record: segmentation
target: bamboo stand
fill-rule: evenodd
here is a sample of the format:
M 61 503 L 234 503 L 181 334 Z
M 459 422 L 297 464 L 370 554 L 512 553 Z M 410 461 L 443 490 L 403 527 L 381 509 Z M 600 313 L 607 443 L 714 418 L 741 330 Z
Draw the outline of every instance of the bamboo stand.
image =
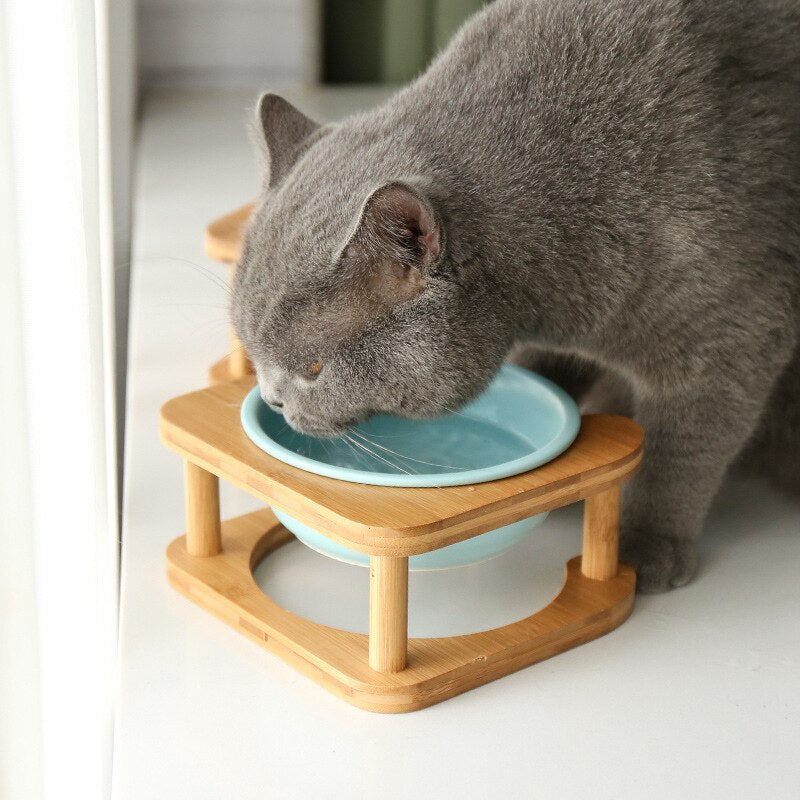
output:
M 621 624 L 632 610 L 635 582 L 634 570 L 617 562 L 620 485 L 632 475 L 641 461 L 643 434 L 638 425 L 627 418 L 600 414 L 584 417 L 578 438 L 565 453 L 542 467 L 520 475 L 471 487 L 421 488 L 382 487 L 348 483 L 307 473 L 278 461 L 260 450 L 246 437 L 239 420 L 239 406 L 254 380 L 250 377 L 198 391 L 169 401 L 161 411 L 161 440 L 184 459 L 186 471 L 187 534 L 173 541 L 167 551 L 167 576 L 175 588 L 348 702 L 366 709 L 387 712 L 408 711 L 428 706 L 602 635 Z M 421 639 L 407 638 L 408 592 L 408 557 L 452 544 L 515 521 L 580 500 L 585 500 L 583 555 L 568 561 L 563 589 L 549 605 L 529 617 L 496 629 L 462 636 Z M 331 628 L 302 618 L 278 606 L 256 585 L 252 571 L 271 551 L 293 538 L 266 509 L 220 523 L 218 478 L 231 482 L 350 548 L 370 555 L 369 636 Z
M 253 210 L 253 205 L 249 204 L 207 225 L 205 236 L 205 249 L 208 257 L 227 265 L 229 287 L 233 284 L 239 253 L 241 236 Z M 214 363 L 209 370 L 209 383 L 213 385 L 239 379 L 253 373 L 253 368 L 243 347 L 232 327 L 229 327 L 229 355 Z

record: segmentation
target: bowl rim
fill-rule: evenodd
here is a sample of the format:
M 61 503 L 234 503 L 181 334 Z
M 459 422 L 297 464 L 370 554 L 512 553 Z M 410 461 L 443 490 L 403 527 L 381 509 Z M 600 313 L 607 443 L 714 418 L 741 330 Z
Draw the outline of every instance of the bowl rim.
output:
M 501 366 L 495 378 L 502 373 L 513 374 L 524 379 L 538 390 L 544 390 L 562 413 L 563 421 L 561 428 L 545 445 L 517 458 L 480 468 L 448 473 L 401 474 L 372 472 L 325 463 L 297 453 L 281 445 L 267 434 L 257 421 L 260 408 L 265 405 L 260 395 L 258 385 L 254 386 L 243 399 L 240 414 L 241 423 L 246 434 L 255 445 L 282 462 L 311 473 L 353 483 L 397 487 L 434 487 L 463 486 L 492 481 L 517 475 L 547 463 L 565 451 L 576 438 L 580 428 L 580 413 L 574 400 L 560 387 L 545 377 L 507 362 Z

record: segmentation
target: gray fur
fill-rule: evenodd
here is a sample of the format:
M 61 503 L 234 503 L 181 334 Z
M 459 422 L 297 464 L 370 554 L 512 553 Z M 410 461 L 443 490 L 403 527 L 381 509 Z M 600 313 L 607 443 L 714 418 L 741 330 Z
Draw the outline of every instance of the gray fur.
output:
M 264 395 L 281 404 L 288 422 L 298 429 L 327 436 L 375 410 L 423 417 L 457 407 L 481 391 L 513 348 L 516 359 L 553 373 L 595 408 L 609 395 L 646 428 L 645 466 L 624 492 L 623 557 L 637 567 L 642 591 L 659 591 L 688 582 L 697 568 L 696 541 L 725 470 L 734 460 L 774 467 L 783 483 L 800 490 L 800 9 L 788 0 L 498 0 L 472 19 L 424 75 L 380 108 L 333 125 L 309 129 L 288 105 L 270 104 L 265 139 L 279 178 L 269 178 L 247 234 L 234 292 L 232 318 L 258 369 Z M 392 202 L 368 202 L 395 190 Z

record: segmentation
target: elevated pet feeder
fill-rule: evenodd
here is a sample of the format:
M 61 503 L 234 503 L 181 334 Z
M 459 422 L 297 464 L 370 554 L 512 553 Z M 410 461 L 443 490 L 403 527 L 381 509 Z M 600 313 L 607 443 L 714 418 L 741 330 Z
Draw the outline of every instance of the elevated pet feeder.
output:
M 411 487 L 350 483 L 290 465 L 259 449 L 245 433 L 240 418 L 242 404 L 255 382 L 251 375 L 172 399 L 161 411 L 161 441 L 185 460 L 187 533 L 172 542 L 167 551 L 167 576 L 175 588 L 349 703 L 370 710 L 388 712 L 408 711 L 428 706 L 607 633 L 628 618 L 634 601 L 635 572 L 617 560 L 620 487 L 636 470 L 642 458 L 643 431 L 633 420 L 613 415 L 583 416 L 576 438 L 566 450 L 544 465 L 518 474 L 468 485 Z M 584 501 L 583 554 L 568 561 L 563 589 L 546 607 L 524 619 L 495 629 L 461 636 L 408 639 L 407 634 L 409 558 L 445 548 L 580 500 Z M 294 537 L 268 509 L 220 522 L 218 485 L 221 477 L 335 543 L 370 559 L 369 635 L 335 629 L 303 618 L 278 606 L 257 586 L 252 573 L 263 558 Z M 233 264 L 244 211 L 232 216 L 229 255 Z M 224 220 L 210 227 L 225 230 Z

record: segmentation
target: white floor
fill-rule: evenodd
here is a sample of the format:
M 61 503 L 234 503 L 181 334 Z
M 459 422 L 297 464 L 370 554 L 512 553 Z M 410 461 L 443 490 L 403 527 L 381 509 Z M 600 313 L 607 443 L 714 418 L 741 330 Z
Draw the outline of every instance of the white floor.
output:
M 422 798 L 799 798 L 800 789 L 800 508 L 757 483 L 730 483 L 716 504 L 703 542 L 703 574 L 689 587 L 661 596 L 639 598 L 632 619 L 611 635 L 431 708 L 407 715 L 376 715 L 350 707 L 172 591 L 164 578 L 164 548 L 183 528 L 182 470 L 179 458 L 159 445 L 157 411 L 165 399 L 203 386 L 207 366 L 226 351 L 224 270 L 206 259 L 201 248 L 204 223 L 250 199 L 259 183 L 243 123 L 255 93 L 161 93 L 147 102 L 140 139 L 133 270 L 121 629 L 121 662 L 114 772 L 115 800 L 408 797 Z M 544 604 L 557 591 L 564 561 L 579 551 L 579 507 L 552 514 L 534 538 L 493 562 L 456 571 L 411 576 L 411 633 L 426 636 L 489 627 L 519 618 Z M 258 577 L 277 601 L 310 617 L 355 630 L 367 630 L 367 571 L 333 562 L 294 543 L 262 565 Z M 304 110 L 320 116 L 337 115 L 375 97 L 341 93 L 293 95 Z M 223 515 L 230 516 L 256 507 L 250 499 L 230 488 L 223 493 Z

